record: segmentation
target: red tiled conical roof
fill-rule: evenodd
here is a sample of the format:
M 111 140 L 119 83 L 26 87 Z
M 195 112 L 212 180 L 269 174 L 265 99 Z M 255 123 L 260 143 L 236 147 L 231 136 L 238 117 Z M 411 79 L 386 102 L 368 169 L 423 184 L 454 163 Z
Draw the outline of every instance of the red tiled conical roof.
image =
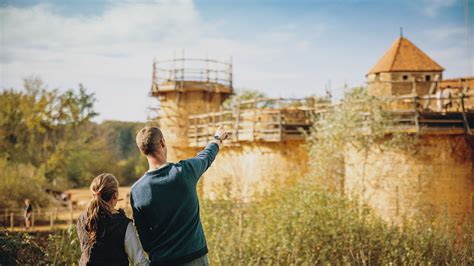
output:
M 390 48 L 374 67 L 370 70 L 368 74 L 371 74 L 383 72 L 398 72 L 435 71 L 433 72 L 445 70 L 432 59 L 407 39 L 402 37 L 398 38 Z

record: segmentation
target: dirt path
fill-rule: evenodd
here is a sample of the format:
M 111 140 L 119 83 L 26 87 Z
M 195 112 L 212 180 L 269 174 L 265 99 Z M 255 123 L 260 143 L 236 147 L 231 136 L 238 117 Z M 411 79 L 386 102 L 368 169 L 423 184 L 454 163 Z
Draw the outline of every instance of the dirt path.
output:
M 15 227 L 13 228 L 13 232 L 43 232 L 52 231 L 58 229 L 66 229 L 70 226 L 67 224 L 60 224 L 54 226 L 52 230 L 49 225 L 36 226 L 27 230 L 23 227 Z M 8 228 L 9 231 L 12 231 L 10 230 L 12 229 Z

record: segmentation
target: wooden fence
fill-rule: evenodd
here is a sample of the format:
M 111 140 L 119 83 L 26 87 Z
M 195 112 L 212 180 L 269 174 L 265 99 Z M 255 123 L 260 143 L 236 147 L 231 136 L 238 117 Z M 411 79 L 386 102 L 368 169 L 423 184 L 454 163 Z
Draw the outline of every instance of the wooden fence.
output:
M 71 203 L 68 207 L 50 207 L 46 208 L 34 207 L 30 221 L 31 221 L 31 230 L 35 231 L 40 227 L 43 229 L 47 229 L 51 230 L 56 228 L 60 228 L 68 225 L 75 224 L 80 215 L 84 210 L 84 208 L 73 207 Z M 25 224 L 24 209 L 0 209 L 0 224 L 3 228 L 11 230 L 16 230 L 19 228 L 25 228 Z M 125 210 L 130 217 L 131 208 L 125 208 Z
M 67 207 L 43 208 L 34 207 L 30 221 L 31 221 L 31 230 L 35 230 L 37 226 L 45 227 L 49 227 L 49 229 L 53 229 L 59 225 L 73 224 L 80 214 L 82 210 L 75 209 L 71 206 Z M 5 228 L 12 230 L 19 227 L 25 227 L 24 209 L 4 209 L 0 210 L 1 216 L 1 225 Z

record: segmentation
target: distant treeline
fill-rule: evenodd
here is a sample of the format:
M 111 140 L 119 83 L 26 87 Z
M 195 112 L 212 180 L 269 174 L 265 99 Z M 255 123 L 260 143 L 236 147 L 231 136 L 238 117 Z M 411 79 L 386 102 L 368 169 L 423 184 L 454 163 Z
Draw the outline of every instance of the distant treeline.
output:
M 49 201 L 42 191 L 47 187 L 59 190 L 74 187 L 88 186 L 93 177 L 103 172 L 113 173 L 123 185 L 129 185 L 146 170 L 146 161 L 140 156 L 134 140 L 135 132 L 145 124 L 133 122 L 107 121 L 97 124 L 91 120 L 98 115 L 94 109 L 95 97 L 80 84 L 78 90 L 69 89 L 64 91 L 46 88 L 40 79 L 25 79 L 23 89 L 3 89 L 0 95 L 0 168 L 0 207 L 11 207 L 20 205 L 24 198 L 33 198 L 36 204 L 44 205 Z

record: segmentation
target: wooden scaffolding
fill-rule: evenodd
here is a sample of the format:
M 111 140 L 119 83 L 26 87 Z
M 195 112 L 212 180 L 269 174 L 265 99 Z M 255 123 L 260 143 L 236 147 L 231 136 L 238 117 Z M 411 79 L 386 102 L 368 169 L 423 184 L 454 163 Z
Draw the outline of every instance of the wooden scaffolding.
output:
M 327 103 L 300 103 L 303 100 L 260 98 L 238 102 L 232 110 L 192 115 L 188 117 L 188 145 L 192 147 L 201 147 L 206 145 L 213 137 L 214 132 L 220 125 L 224 125 L 231 133 L 231 137 L 226 144 L 237 144 L 241 142 L 278 142 L 288 140 L 303 140 L 313 125 L 316 117 L 325 113 L 330 108 L 337 108 L 337 104 L 333 105 Z M 393 121 L 393 127 L 386 129 L 393 132 L 393 130 L 419 134 L 465 134 L 472 135 L 472 129 L 474 125 L 474 105 L 470 104 L 473 96 L 461 94 L 455 97 L 443 98 L 437 98 L 433 96 L 405 96 L 386 98 L 386 102 Z M 441 110 L 438 109 L 441 100 Z M 361 116 L 367 115 L 361 112 Z

